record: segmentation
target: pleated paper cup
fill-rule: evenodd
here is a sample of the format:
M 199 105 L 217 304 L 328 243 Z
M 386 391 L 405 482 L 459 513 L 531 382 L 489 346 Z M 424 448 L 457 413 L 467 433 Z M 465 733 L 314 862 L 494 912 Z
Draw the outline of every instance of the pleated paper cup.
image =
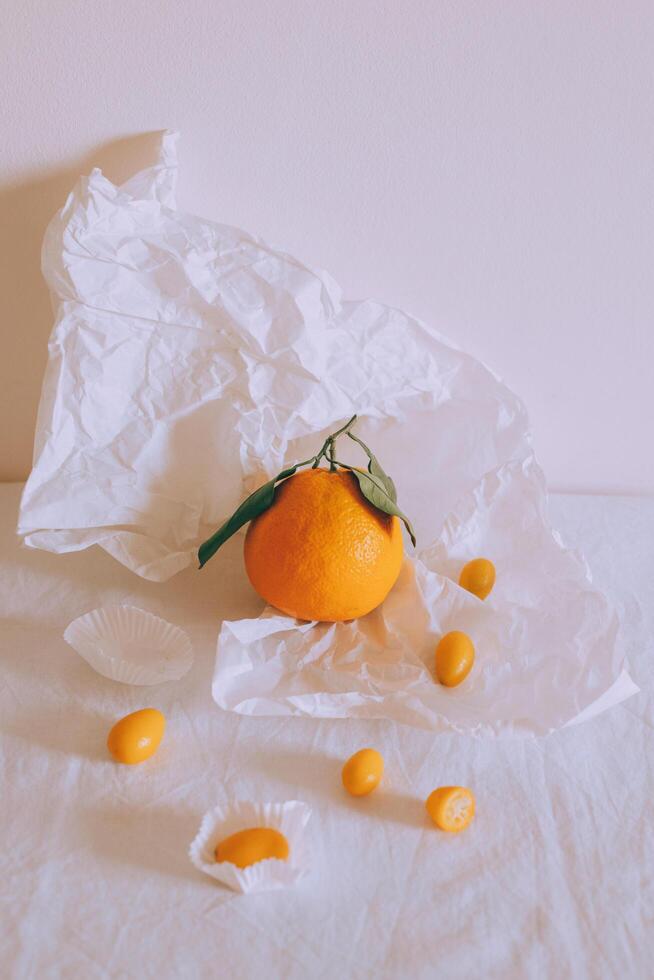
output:
M 198 834 L 190 846 L 189 855 L 195 867 L 237 892 L 250 893 L 278 890 L 292 886 L 308 872 L 307 850 L 305 840 L 305 829 L 311 814 L 311 809 L 304 803 L 295 800 L 282 803 L 262 803 L 243 801 L 217 806 L 204 815 Z M 252 828 L 269 828 L 279 830 L 286 838 L 289 845 L 289 857 L 285 860 L 274 858 L 264 859 L 242 870 L 230 862 L 217 862 L 215 856 L 216 845 L 235 833 Z
M 64 639 L 90 666 L 103 676 L 113 680 L 132 685 L 153 685 L 182 678 L 193 664 L 193 652 L 190 638 L 182 629 L 152 614 L 133 606 L 123 605 L 97 608 L 71 622 L 64 633 Z

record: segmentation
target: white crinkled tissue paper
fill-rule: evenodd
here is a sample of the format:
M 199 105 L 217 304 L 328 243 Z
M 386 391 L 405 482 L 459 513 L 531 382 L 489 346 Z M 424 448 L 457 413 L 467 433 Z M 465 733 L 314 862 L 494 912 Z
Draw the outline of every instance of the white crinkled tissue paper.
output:
M 234 510 L 245 494 L 289 464 L 313 455 L 328 432 L 358 412 L 357 433 L 373 448 L 397 484 L 399 501 L 417 529 L 418 551 L 406 543 L 407 558 L 397 584 L 381 607 L 361 620 L 336 624 L 301 624 L 268 608 L 258 619 L 224 622 L 220 630 L 212 694 L 220 707 L 246 714 L 386 718 L 432 730 L 450 729 L 481 734 L 548 732 L 601 711 L 637 691 L 625 669 L 617 613 L 594 587 L 582 557 L 566 549 L 547 523 L 545 481 L 533 455 L 524 406 L 489 369 L 407 314 L 373 301 L 346 302 L 332 279 L 241 231 L 175 210 L 176 134 L 165 133 L 159 163 L 117 188 L 97 170 L 79 181 L 44 236 L 43 269 L 57 309 L 40 406 L 33 469 L 23 494 L 18 529 L 28 546 L 62 553 L 98 544 L 138 575 L 161 582 L 196 560 L 196 547 Z M 461 688 L 448 690 L 433 682 L 433 654 L 439 635 L 454 628 L 470 633 L 477 650 L 476 668 Z M 462 564 L 480 555 L 494 560 L 498 584 L 483 603 L 456 584 Z

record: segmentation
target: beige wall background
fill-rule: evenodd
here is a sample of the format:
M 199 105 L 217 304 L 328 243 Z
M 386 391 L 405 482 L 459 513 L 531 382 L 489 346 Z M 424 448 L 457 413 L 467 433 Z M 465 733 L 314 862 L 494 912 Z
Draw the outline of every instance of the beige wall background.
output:
M 78 176 L 98 165 L 116 182 L 151 162 L 158 129 L 181 130 L 179 206 L 249 229 L 332 272 L 352 299 L 371 295 L 418 315 L 491 365 L 527 401 L 537 450 L 554 488 L 633 492 L 654 491 L 653 396 L 654 316 L 652 161 L 654 157 L 654 8 L 644 0 L 552 0 L 548 3 L 396 0 L 340 0 L 311 4 L 303 0 L 153 0 L 98 2 L 94 0 L 0 0 L 3 28 L 0 44 L 0 418 L 0 480 L 22 480 L 29 471 L 35 417 L 52 316 L 38 261 L 43 231 Z

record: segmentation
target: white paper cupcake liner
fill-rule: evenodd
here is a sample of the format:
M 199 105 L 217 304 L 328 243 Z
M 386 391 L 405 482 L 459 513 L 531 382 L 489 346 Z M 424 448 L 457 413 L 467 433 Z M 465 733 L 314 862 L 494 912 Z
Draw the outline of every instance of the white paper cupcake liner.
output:
M 305 829 L 312 812 L 306 804 L 299 801 L 289 801 L 282 803 L 262 803 L 239 801 L 231 804 L 217 806 L 204 815 L 199 831 L 189 848 L 189 856 L 195 867 L 237 892 L 248 893 L 278 890 L 292 886 L 308 871 L 307 850 L 305 842 Z M 243 870 L 228 862 L 216 863 L 215 852 L 217 844 L 238 831 L 256 827 L 265 827 L 279 830 L 287 838 L 289 845 L 289 856 L 287 860 L 272 858 L 258 862 Z
M 64 633 L 64 639 L 94 670 L 110 679 L 132 685 L 153 685 L 182 678 L 193 664 L 193 652 L 190 638 L 182 629 L 152 614 L 133 606 L 123 605 L 97 608 L 71 622 Z

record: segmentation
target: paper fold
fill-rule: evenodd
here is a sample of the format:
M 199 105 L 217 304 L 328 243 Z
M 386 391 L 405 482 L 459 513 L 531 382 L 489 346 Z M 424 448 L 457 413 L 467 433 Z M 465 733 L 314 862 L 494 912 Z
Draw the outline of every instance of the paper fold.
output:
M 161 582 L 193 562 L 198 544 L 234 510 L 245 494 L 292 462 L 312 456 L 326 434 L 356 412 L 358 434 L 376 451 L 416 529 L 420 551 L 409 552 L 401 579 L 380 610 L 353 624 L 307 627 L 266 612 L 261 620 L 224 624 L 219 639 L 214 695 L 221 706 L 244 712 L 392 718 L 431 729 L 450 726 L 463 731 L 547 731 L 571 721 L 612 687 L 624 668 L 616 616 L 606 598 L 592 588 L 583 559 L 564 549 L 547 524 L 545 483 L 533 455 L 523 404 L 489 369 L 411 316 L 372 300 L 348 303 L 331 277 L 239 230 L 180 212 L 175 207 L 175 134 L 164 134 L 159 162 L 117 188 L 98 171 L 79 181 L 45 235 L 42 267 L 57 308 L 38 420 L 34 466 L 22 498 L 18 529 L 27 545 L 62 553 L 98 544 L 135 573 Z M 433 684 L 429 664 L 438 635 L 450 627 L 472 632 L 478 651 L 478 665 L 463 689 L 449 694 Z M 494 560 L 499 575 L 493 595 L 483 605 L 455 585 L 463 561 L 482 555 Z M 356 447 L 342 447 L 346 462 L 359 462 Z

